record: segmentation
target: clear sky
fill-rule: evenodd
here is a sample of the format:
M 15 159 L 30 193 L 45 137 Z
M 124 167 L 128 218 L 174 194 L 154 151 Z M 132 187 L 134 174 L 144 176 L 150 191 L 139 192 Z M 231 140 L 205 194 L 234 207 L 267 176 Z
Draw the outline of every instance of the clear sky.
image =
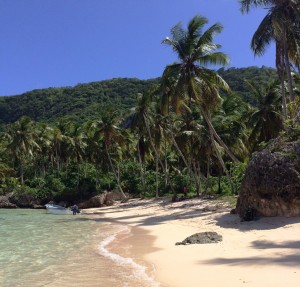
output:
M 222 51 L 229 55 L 231 60 L 229 67 L 266 66 L 274 66 L 274 47 L 270 47 L 263 57 L 254 57 L 250 49 L 250 42 L 253 34 L 266 12 L 260 8 L 245 15 L 241 15 L 238 0 L 0 0 L 0 95 L 13 95 L 40 88 L 67 86 L 119 77 L 147 79 L 161 76 L 165 66 L 177 60 L 171 48 L 160 43 L 164 38 L 170 35 L 170 28 L 181 21 L 184 27 L 193 16 L 200 15 L 207 17 L 209 21 L 208 27 L 216 22 L 220 22 L 224 27 L 223 32 L 215 38 L 217 43 L 222 45 Z

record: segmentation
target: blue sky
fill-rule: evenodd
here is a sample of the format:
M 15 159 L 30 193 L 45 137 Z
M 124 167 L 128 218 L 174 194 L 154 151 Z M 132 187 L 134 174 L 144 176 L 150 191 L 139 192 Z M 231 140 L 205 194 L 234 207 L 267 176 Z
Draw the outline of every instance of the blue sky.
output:
M 119 77 L 134 77 L 142 79 L 147 79 L 161 76 L 166 65 L 177 60 L 171 48 L 160 43 L 164 38 L 170 35 L 170 28 L 181 21 L 184 27 L 191 18 L 196 15 L 202 15 L 209 19 L 209 26 L 219 21 L 224 27 L 223 32 L 215 38 L 215 42 L 222 45 L 222 51 L 229 55 L 231 60 L 229 67 L 266 66 L 274 66 L 274 47 L 270 47 L 263 57 L 254 57 L 250 49 L 251 36 L 267 11 L 258 9 L 243 16 L 239 10 L 238 0 L 0 0 L 0 95 L 13 95 L 40 88 L 67 86 Z

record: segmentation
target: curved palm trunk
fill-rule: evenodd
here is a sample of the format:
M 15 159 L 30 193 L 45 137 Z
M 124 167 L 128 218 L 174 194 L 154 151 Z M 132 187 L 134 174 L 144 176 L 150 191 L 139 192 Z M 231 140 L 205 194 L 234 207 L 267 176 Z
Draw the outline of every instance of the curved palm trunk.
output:
M 227 146 L 219 136 L 215 130 L 211 122 L 210 117 L 202 108 L 202 114 L 205 120 L 208 125 L 212 136 L 212 140 L 215 138 L 219 144 L 223 147 L 225 151 L 228 155 L 234 162 L 239 163 L 239 161 L 235 156 L 229 149 Z
M 127 199 L 127 198 L 124 192 L 123 191 L 123 190 L 120 183 L 120 179 L 116 172 L 115 168 L 114 167 L 108 150 L 106 144 L 105 145 L 105 149 L 109 160 L 110 166 L 114 174 L 115 178 L 117 182 L 117 185 L 121 194 L 123 198 L 123 200 Z
M 170 187 L 173 193 L 175 193 L 172 183 L 170 180 L 169 175 L 159 156 L 157 149 L 156 149 L 154 144 L 153 141 L 149 125 L 148 120 L 145 116 L 144 119 L 146 126 L 147 132 L 149 136 L 150 140 L 150 144 L 151 144 L 153 151 L 154 149 L 155 155 L 156 155 L 163 170 L 167 178 L 170 185 Z
M 173 144 L 177 150 L 180 155 L 180 156 L 182 159 L 188 170 L 189 176 L 194 178 L 195 183 L 197 186 L 197 183 L 198 179 L 196 174 L 192 169 L 190 165 L 185 157 L 182 152 L 175 139 L 172 130 L 171 133 L 171 140 Z
M 234 193 L 234 189 L 232 181 L 229 173 L 224 162 L 221 154 L 217 146 L 216 147 L 216 142 L 215 142 L 213 129 L 210 127 L 213 125 L 209 126 L 209 132 L 212 144 L 214 149 L 215 149 L 217 157 L 226 175 L 231 187 L 232 193 Z

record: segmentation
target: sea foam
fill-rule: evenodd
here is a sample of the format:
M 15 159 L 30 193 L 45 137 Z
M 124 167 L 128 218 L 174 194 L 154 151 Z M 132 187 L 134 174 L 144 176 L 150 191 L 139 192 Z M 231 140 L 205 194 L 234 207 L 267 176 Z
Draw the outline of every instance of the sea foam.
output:
M 133 270 L 132 271 L 132 275 L 135 279 L 139 279 L 148 284 L 147 286 L 152 287 L 159 287 L 160 283 L 156 281 L 150 276 L 146 273 L 146 267 L 139 264 L 135 262 L 132 258 L 128 258 L 120 256 L 119 254 L 113 253 L 107 250 L 106 247 L 108 245 L 115 240 L 117 235 L 121 233 L 125 234 L 130 233 L 131 229 L 127 226 L 122 226 L 124 227 L 114 234 L 109 236 L 102 241 L 99 245 L 99 250 L 102 255 L 116 263 L 117 265 L 122 266 L 128 267 Z M 130 277 L 132 276 L 127 276 Z

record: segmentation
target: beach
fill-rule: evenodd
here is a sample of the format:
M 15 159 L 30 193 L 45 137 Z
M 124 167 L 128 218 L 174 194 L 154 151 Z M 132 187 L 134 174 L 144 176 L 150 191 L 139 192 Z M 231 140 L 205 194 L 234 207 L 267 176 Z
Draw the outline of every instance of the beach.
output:
M 172 203 L 170 199 L 132 199 L 125 203 L 118 203 L 109 207 L 86 209 L 84 213 L 102 216 L 128 227 L 130 232 L 120 233 L 106 248 L 124 258 L 131 258 L 138 264 L 146 267 L 147 275 L 157 281 L 161 287 L 196 287 L 208 284 L 208 286 L 248 286 L 267 287 L 300 286 L 300 217 L 290 218 L 279 217 L 260 218 L 256 221 L 242 222 L 237 214 L 229 214 L 233 206 L 224 201 L 208 199 L 200 199 L 194 198 Z M 194 233 L 213 231 L 221 235 L 223 240 L 218 243 L 182 245 L 174 245 Z

